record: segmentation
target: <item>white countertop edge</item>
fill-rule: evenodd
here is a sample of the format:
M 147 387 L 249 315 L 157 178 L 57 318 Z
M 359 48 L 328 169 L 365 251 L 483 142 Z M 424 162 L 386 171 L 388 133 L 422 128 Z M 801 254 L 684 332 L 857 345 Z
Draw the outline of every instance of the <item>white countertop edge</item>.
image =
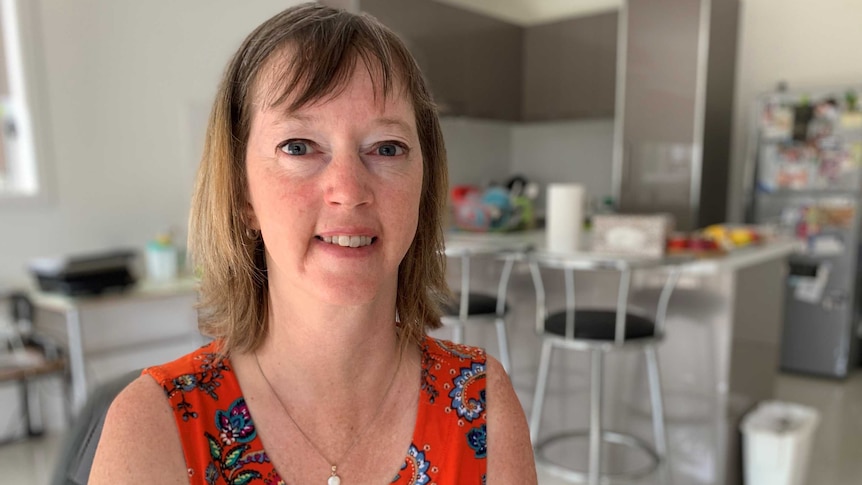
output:
M 787 256 L 802 249 L 800 241 L 788 238 L 782 238 L 761 244 L 737 249 L 723 255 L 710 258 L 698 259 L 682 263 L 683 271 L 688 274 L 713 274 L 718 271 L 733 270 L 758 264 Z M 476 233 L 462 232 L 446 233 L 447 252 L 453 254 L 462 251 L 473 251 L 477 254 L 491 250 L 516 250 L 527 247 L 543 248 L 545 243 L 545 235 L 543 230 L 534 230 L 518 233 Z M 571 254 L 579 258 L 589 259 L 595 256 L 586 251 Z M 641 258 L 632 257 L 628 259 L 637 260 Z
M 709 259 L 702 259 L 683 264 L 685 274 L 710 274 L 719 271 L 734 270 L 763 263 L 772 260 L 786 257 L 800 249 L 800 244 L 797 240 L 782 239 L 755 246 L 735 250 L 723 256 Z

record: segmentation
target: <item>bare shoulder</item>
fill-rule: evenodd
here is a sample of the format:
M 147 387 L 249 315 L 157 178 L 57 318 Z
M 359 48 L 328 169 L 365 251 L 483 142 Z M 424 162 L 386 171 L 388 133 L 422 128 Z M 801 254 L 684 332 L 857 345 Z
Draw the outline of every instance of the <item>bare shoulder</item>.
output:
M 89 484 L 128 484 L 145 482 L 165 484 L 189 483 L 179 436 L 170 406 L 163 389 L 150 376 L 142 375 L 131 383 L 115 398 L 108 411 L 90 475 Z
M 530 485 L 537 484 L 537 478 L 534 457 L 530 441 L 528 426 L 522 406 L 513 388 L 508 375 L 498 361 L 488 355 L 486 367 L 487 390 L 488 452 L 488 483 Z

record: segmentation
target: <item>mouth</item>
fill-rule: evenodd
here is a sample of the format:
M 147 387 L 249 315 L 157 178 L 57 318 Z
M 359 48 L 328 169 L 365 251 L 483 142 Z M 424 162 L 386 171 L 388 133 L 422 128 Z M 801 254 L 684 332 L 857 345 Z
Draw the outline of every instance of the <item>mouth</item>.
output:
M 374 243 L 377 239 L 377 237 L 367 236 L 347 235 L 321 236 L 317 235 L 316 239 L 325 243 L 343 247 L 356 248 L 368 246 Z

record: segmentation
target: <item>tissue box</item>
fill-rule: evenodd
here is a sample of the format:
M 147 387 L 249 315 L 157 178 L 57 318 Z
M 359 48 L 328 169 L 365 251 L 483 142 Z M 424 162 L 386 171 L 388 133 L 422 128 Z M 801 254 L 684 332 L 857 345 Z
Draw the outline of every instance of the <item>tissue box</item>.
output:
M 667 214 L 636 215 L 632 214 L 603 214 L 592 217 L 592 251 L 600 253 L 654 257 L 661 257 L 665 254 L 667 238 L 674 228 L 674 220 L 672 215 Z

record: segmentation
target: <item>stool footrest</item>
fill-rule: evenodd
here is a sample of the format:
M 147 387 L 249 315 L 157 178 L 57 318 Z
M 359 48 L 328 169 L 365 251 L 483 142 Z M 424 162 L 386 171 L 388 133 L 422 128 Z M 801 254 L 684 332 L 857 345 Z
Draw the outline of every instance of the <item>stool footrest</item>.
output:
M 614 444 L 641 451 L 647 456 L 651 463 L 643 469 L 616 473 L 601 473 L 601 483 L 609 485 L 617 480 L 629 481 L 643 478 L 657 469 L 662 459 L 646 441 L 630 434 L 607 430 L 601 430 L 601 436 L 604 443 Z M 589 472 L 566 467 L 553 462 L 544 455 L 545 448 L 557 442 L 581 438 L 589 438 L 589 429 L 566 431 L 554 434 L 539 441 L 533 446 L 537 464 L 554 476 L 577 483 L 588 483 Z

